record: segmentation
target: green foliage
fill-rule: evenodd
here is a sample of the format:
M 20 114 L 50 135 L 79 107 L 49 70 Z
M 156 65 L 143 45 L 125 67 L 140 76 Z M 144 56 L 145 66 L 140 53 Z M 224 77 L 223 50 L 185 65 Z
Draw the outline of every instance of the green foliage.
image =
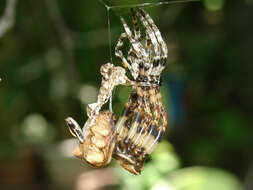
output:
M 162 142 L 159 146 L 154 152 L 151 156 L 151 160 L 146 164 L 144 169 L 141 175 L 135 176 L 126 172 L 121 168 L 117 166 L 116 170 L 121 182 L 121 187 L 120 189 L 124 190 L 128 189 L 149 190 L 204 190 L 211 190 L 215 189 L 220 190 L 242 190 L 242 187 L 240 183 L 237 178 L 228 172 L 221 169 L 205 167 L 190 167 L 182 169 L 178 169 L 181 165 L 178 157 L 174 151 L 171 144 L 167 142 Z
M 129 174 L 117 165 L 117 169 L 121 189 L 145 189 L 210 190 L 238 190 L 242 189 L 233 174 L 243 179 L 246 175 L 253 156 L 252 147 L 253 121 L 252 117 L 253 111 L 252 39 L 252 0 L 238 1 L 212 0 L 205 0 L 200 2 L 180 3 L 151 7 L 145 7 L 155 20 L 168 46 L 169 52 L 167 66 L 163 78 L 169 78 L 173 81 L 184 81 L 181 94 L 173 94 L 178 88 L 170 88 L 170 83 L 164 79 L 162 89 L 163 101 L 168 111 L 169 126 L 163 141 L 152 155 L 150 160 L 146 163 L 142 174 L 136 177 Z M 55 1 L 51 0 L 43 1 L 27 0 L 18 2 L 16 13 L 16 22 L 12 29 L 0 39 L 0 160 L 4 162 L 19 159 L 18 155 L 28 148 L 38 153 L 41 158 L 41 149 L 46 146 L 53 147 L 53 145 L 71 137 L 63 122 L 67 116 L 72 116 L 82 125 L 86 120 L 86 106 L 95 100 L 101 80 L 99 69 L 101 65 L 112 60 L 115 65 L 121 65 L 120 61 L 110 55 L 122 30 L 119 15 L 123 15 L 130 22 L 129 11 L 119 9 L 115 13 L 111 8 L 109 20 L 111 25 L 108 31 L 107 22 L 108 12 L 100 1 Z M 113 98 L 113 110 L 118 118 L 132 89 L 124 87 L 120 87 L 115 90 Z M 172 97 L 182 97 L 178 100 L 183 109 L 180 125 L 172 122 L 174 116 L 172 106 L 178 107 L 178 103 Z M 6 4 L 1 0 L 0 7 L 1 16 Z M 131 0 L 125 0 L 119 3 L 132 4 Z M 54 1 L 56 7 L 50 5 Z M 201 165 L 201 167 L 191 167 L 195 165 Z M 60 168 L 60 164 L 53 167 Z
M 205 0 L 203 1 L 206 8 L 212 11 L 216 11 L 222 9 L 225 4 L 225 0 Z

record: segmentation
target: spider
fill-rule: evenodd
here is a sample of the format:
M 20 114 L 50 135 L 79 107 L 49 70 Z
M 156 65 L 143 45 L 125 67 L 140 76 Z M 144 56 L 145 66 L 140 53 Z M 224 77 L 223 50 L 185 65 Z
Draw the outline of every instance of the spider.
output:
M 88 118 L 82 130 L 76 122 L 70 117 L 66 119 L 66 124 L 73 135 L 79 139 L 79 146 L 73 155 L 80 157 L 90 164 L 96 167 L 106 166 L 110 161 L 113 156 L 123 168 L 136 175 L 140 174 L 145 160 L 153 151 L 159 143 L 167 125 L 167 115 L 163 105 L 160 91 L 161 81 L 161 74 L 165 66 L 167 58 L 167 46 L 163 39 L 159 30 L 147 12 L 140 8 L 131 9 L 131 15 L 133 23 L 133 33 L 123 17 L 120 17 L 125 32 L 120 35 L 118 42 L 115 48 L 115 54 L 122 62 L 124 68 L 109 63 L 102 65 L 100 70 L 102 77 L 102 81 L 97 102 L 87 105 L 87 112 Z M 128 100 L 119 119 L 116 122 L 113 115 L 109 110 L 101 111 L 102 106 L 111 98 L 113 89 L 118 85 L 132 86 L 132 91 Z M 121 49 L 124 44 L 124 40 L 129 40 L 131 46 L 125 57 Z M 142 24 L 145 30 L 145 44 L 143 44 L 138 19 Z M 128 69 L 133 79 L 131 80 L 125 75 Z M 101 131 L 108 131 L 101 136 Z

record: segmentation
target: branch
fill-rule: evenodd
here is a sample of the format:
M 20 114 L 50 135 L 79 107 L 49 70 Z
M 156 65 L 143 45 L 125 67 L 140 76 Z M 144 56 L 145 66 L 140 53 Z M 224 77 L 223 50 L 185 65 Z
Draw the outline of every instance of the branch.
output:
M 7 0 L 6 5 L 3 16 L 1 17 L 0 22 L 0 38 L 3 37 L 4 34 L 14 25 L 15 21 L 15 9 L 17 0 Z

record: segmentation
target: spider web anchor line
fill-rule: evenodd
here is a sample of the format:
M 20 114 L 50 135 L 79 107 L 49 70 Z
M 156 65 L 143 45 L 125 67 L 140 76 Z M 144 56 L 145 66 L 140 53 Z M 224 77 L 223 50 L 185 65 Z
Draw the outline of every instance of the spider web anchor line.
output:
M 162 5 L 175 4 L 180 3 L 195 2 L 199 2 L 202 0 L 171 0 L 159 1 L 159 0 L 155 2 L 156 1 L 152 2 L 135 3 L 131 4 L 132 3 L 127 4 L 123 4 L 117 3 L 120 5 L 109 5 L 105 1 L 106 0 L 99 0 L 106 8 L 107 10 L 112 9 L 123 8 L 127 8 L 142 7 L 140 8 L 147 7 L 152 7 Z
M 109 110 L 112 114 L 113 113 L 112 104 L 112 96 L 110 96 L 109 103 Z

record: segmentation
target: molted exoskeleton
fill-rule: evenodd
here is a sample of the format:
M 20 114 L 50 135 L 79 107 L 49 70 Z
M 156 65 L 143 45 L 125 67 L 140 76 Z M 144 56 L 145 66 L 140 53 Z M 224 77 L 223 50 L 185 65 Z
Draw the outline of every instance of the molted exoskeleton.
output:
M 65 120 L 68 127 L 73 136 L 79 139 L 79 146 L 74 150 L 73 155 L 82 159 L 91 165 L 95 167 L 101 167 L 105 166 L 109 164 L 111 160 L 112 154 L 115 144 L 115 119 L 112 113 L 108 111 L 102 111 L 96 116 L 95 120 L 89 130 L 89 132 L 86 138 L 83 137 L 83 133 L 81 129 L 74 119 L 69 117 Z

